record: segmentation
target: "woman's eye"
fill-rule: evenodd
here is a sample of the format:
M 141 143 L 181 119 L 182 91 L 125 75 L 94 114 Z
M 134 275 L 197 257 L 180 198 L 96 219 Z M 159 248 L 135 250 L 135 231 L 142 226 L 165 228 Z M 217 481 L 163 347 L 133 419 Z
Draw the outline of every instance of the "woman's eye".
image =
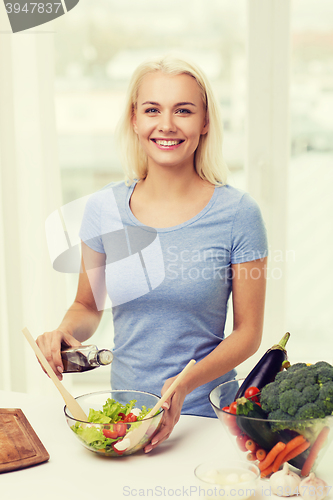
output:
M 150 114 L 156 113 L 159 111 L 155 108 L 149 108 L 145 110 L 145 113 Z
M 182 114 L 191 114 L 191 111 L 187 109 L 182 109 L 184 108 L 177 110 L 177 113 Z

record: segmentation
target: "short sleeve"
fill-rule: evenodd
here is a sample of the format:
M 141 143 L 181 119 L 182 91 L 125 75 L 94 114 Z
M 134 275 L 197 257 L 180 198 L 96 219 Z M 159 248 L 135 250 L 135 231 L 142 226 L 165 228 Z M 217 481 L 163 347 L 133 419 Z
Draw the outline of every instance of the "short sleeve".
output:
M 100 253 L 105 253 L 105 251 L 102 239 L 101 226 L 101 198 L 98 192 L 91 195 L 86 204 L 82 221 L 80 230 L 79 235 L 82 241 L 91 248 L 96 251 Z
M 233 222 L 231 248 L 231 263 L 234 264 L 251 261 L 266 257 L 268 254 L 267 233 L 260 209 L 257 203 L 248 193 L 244 193 L 239 203 L 237 211 Z

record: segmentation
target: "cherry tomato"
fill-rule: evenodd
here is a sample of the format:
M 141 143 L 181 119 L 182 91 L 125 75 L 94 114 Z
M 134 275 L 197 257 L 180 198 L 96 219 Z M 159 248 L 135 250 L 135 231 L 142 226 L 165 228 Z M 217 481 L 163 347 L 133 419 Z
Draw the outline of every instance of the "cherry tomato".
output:
M 222 420 L 227 426 L 228 424 L 228 422 L 233 418 L 230 413 L 230 410 L 228 406 L 222 408 L 223 413 L 222 414 Z
M 126 415 L 123 421 L 127 423 L 134 422 L 137 420 L 137 416 L 132 413 L 128 413 L 130 414 Z
M 103 433 L 106 438 L 116 439 L 118 437 L 118 433 L 116 429 L 112 428 L 108 429 L 103 429 Z
M 237 410 L 237 404 L 236 402 L 232 402 L 230 405 L 230 413 L 235 414 L 236 414 Z
M 258 393 L 260 393 L 260 390 L 257 388 L 253 386 L 247 388 L 244 394 L 245 398 L 250 399 L 250 400 L 255 402 L 259 402 L 259 398 Z
M 117 432 L 117 437 L 122 437 L 126 434 L 127 430 L 127 427 L 125 423 L 116 423 L 118 424 L 114 424 L 114 430 L 118 431 Z
M 246 452 L 244 451 L 248 451 L 245 445 L 246 441 L 248 441 L 248 436 L 242 433 L 240 434 L 238 434 L 236 438 L 236 442 L 240 450 Z
M 241 429 L 238 426 L 236 422 L 236 415 L 230 412 L 230 407 L 225 407 L 223 408 L 222 419 L 223 423 L 228 427 L 229 432 L 233 435 L 237 436 L 241 433 Z
M 126 416 L 124 413 L 120 412 L 119 411 L 118 416 L 119 416 L 121 421 L 125 421 L 123 420 L 127 417 Z
M 238 426 L 236 422 L 236 417 L 234 416 L 232 421 L 229 421 L 228 425 L 228 429 L 230 433 L 231 434 L 235 436 L 242 434 L 242 432 L 240 428 Z
M 121 456 L 126 450 L 120 450 L 122 451 L 117 450 L 117 448 L 115 446 L 118 442 L 119 441 L 112 443 L 112 447 L 115 452 L 119 455 Z

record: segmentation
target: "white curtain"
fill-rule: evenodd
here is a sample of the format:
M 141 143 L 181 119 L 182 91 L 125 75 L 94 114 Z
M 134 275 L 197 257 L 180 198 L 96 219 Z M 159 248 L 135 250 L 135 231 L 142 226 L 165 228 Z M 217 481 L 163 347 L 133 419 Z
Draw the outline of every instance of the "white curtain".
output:
M 43 375 L 31 349 L 21 331 L 25 325 L 35 338 L 40 334 L 57 326 L 66 309 L 65 277 L 52 269 L 46 244 L 44 224 L 47 216 L 61 205 L 61 190 L 57 154 L 53 83 L 54 77 L 53 33 L 49 31 L 50 25 L 35 32 L 11 33 L 4 9 L 0 9 L 0 193 L 0 385 L 0 389 L 27 392 L 42 392 L 50 390 L 50 381 Z

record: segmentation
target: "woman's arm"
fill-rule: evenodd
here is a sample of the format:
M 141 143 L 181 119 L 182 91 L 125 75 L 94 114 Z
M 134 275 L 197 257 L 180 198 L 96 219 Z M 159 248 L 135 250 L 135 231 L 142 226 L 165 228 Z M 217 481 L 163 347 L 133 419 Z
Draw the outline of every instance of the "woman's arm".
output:
M 36 341 L 53 369 L 60 380 L 62 379 L 63 366 L 60 353 L 62 342 L 74 347 L 82 344 L 80 343 L 91 337 L 96 330 L 100 322 L 103 312 L 103 308 L 106 296 L 105 275 L 105 255 L 95 251 L 82 242 L 82 258 L 77 293 L 74 302 L 68 310 L 59 326 L 55 331 L 47 332 L 38 337 Z
M 178 420 L 185 397 L 196 388 L 209 382 L 223 375 L 240 364 L 256 352 L 260 345 L 262 336 L 264 312 L 266 281 L 266 272 L 267 258 L 249 262 L 232 265 L 233 278 L 232 285 L 232 293 L 234 320 L 232 333 L 225 339 L 208 355 L 194 366 L 178 387 L 173 395 L 167 403 L 161 430 L 153 439 L 151 443 L 145 448 L 146 452 L 150 451 L 159 443 L 167 439 Z M 162 395 L 173 381 L 174 377 L 167 380 L 162 389 Z

